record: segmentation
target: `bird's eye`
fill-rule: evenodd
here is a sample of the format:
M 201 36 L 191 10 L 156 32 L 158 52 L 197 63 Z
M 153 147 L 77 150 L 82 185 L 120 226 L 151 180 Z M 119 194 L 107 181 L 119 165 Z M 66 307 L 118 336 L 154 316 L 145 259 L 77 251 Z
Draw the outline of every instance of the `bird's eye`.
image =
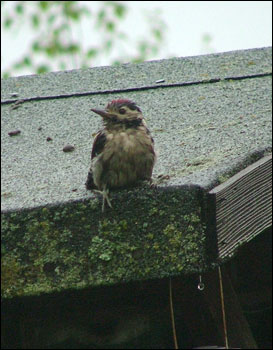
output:
M 119 111 L 120 114 L 125 114 L 126 112 L 127 111 L 123 108 L 120 108 Z

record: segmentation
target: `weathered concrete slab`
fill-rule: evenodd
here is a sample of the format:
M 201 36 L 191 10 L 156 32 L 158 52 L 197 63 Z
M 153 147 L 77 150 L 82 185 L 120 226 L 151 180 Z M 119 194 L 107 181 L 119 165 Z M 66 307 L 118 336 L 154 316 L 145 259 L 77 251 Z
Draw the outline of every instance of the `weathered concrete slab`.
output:
M 4 296 L 33 294 L 68 288 L 119 282 L 142 278 L 154 278 L 176 274 L 202 271 L 210 262 L 206 254 L 205 228 L 201 217 L 207 191 L 267 153 L 271 148 L 271 48 L 266 48 L 190 58 L 165 60 L 117 67 L 107 67 L 6 79 L 2 84 L 2 185 Z M 158 156 L 154 177 L 161 175 L 170 177 L 154 188 L 143 187 L 112 193 L 114 208 L 102 215 L 100 199 L 85 190 L 84 184 L 89 166 L 93 134 L 101 127 L 101 120 L 90 112 L 90 108 L 105 106 L 107 102 L 119 97 L 132 99 L 141 107 L 154 138 Z M 66 153 L 62 149 L 68 143 L 75 147 L 74 152 Z M 20 134 L 10 137 L 8 132 L 20 129 Z M 165 78 L 164 87 L 155 82 Z M 21 99 L 25 101 L 16 105 L 15 101 Z

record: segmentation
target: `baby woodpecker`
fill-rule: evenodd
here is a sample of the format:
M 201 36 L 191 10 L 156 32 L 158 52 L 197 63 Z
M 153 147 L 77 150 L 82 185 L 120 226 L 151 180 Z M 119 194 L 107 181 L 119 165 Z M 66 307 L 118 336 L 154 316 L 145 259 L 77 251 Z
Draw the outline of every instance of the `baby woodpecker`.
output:
M 104 126 L 96 135 L 93 144 L 91 155 L 91 165 L 85 185 L 88 190 L 94 190 L 101 193 L 103 197 L 102 211 L 104 211 L 105 201 L 112 207 L 108 194 L 110 189 L 123 188 L 130 187 L 143 180 L 151 180 L 152 173 L 155 161 L 154 141 L 147 127 L 140 108 L 132 101 L 125 99 L 118 99 L 111 102 L 107 105 L 105 110 L 90 109 L 102 117 Z

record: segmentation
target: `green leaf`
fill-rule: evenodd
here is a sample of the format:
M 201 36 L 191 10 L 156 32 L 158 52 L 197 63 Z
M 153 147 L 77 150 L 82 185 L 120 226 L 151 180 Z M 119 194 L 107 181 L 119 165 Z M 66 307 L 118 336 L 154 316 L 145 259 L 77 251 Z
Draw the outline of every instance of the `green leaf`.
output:
M 20 4 L 17 4 L 15 8 L 15 12 L 20 15 L 22 15 L 24 11 L 24 7 L 23 7 L 22 3 L 18 3 Z
M 56 15 L 54 14 L 52 14 L 48 17 L 47 22 L 47 23 L 52 25 L 53 23 L 56 19 Z
M 80 12 L 75 11 L 71 11 L 73 12 L 70 12 L 70 18 L 76 21 L 78 21 L 80 18 Z
M 63 10 L 65 15 L 75 21 L 79 20 L 81 14 L 80 10 L 76 7 L 72 7 L 75 5 L 74 2 L 75 1 L 63 1 L 64 5 Z
M 119 18 L 120 18 L 124 17 L 125 13 L 126 13 L 127 9 L 123 4 L 119 3 L 115 3 L 114 12 L 115 15 Z
M 32 49 L 34 52 L 38 52 L 42 50 L 42 47 L 41 47 L 39 42 L 38 41 L 34 41 L 32 45 Z
M 148 49 L 148 43 L 145 41 L 143 41 L 139 43 L 139 50 L 142 55 L 145 55 Z
M 163 37 L 162 36 L 162 31 L 159 29 L 153 29 L 152 32 L 154 36 L 156 39 L 156 40 L 161 41 Z
M 71 54 L 74 54 L 80 51 L 80 48 L 78 44 L 71 44 L 67 47 L 66 51 Z
M 80 10 L 81 14 L 83 14 L 87 16 L 90 16 L 91 15 L 91 11 L 86 7 L 82 7 Z
M 36 68 L 36 73 L 38 74 L 42 74 L 48 72 L 49 72 L 50 69 L 48 65 L 43 64 L 39 66 Z
M 25 56 L 23 60 L 23 64 L 26 66 L 31 66 L 32 64 L 31 60 L 29 56 Z
M 60 46 L 56 40 L 54 41 L 44 48 L 44 50 L 48 56 L 52 57 L 61 52 L 62 51 L 60 47 Z
M 202 38 L 203 42 L 207 44 L 211 43 L 212 39 L 211 35 L 208 33 L 204 33 L 206 34 L 203 34 Z
M 152 55 L 154 55 L 154 56 L 158 53 L 159 49 L 157 45 L 153 45 L 150 47 Z
M 140 63 L 144 61 L 145 60 L 141 57 L 138 57 L 134 58 L 130 61 L 133 63 Z
M 49 1 L 40 1 L 39 3 L 39 7 L 40 7 L 42 11 L 44 11 L 48 10 L 49 6 L 50 6 Z
M 10 76 L 10 72 L 4 72 L 2 76 L 3 79 L 9 78 Z
M 33 14 L 31 17 L 32 24 L 34 28 L 38 28 L 40 23 L 40 19 L 38 15 L 37 14 Z
M 114 32 L 115 28 L 115 23 L 111 21 L 109 21 L 106 23 L 106 27 L 107 31 L 112 32 Z
M 87 58 L 91 58 L 95 57 L 98 53 L 98 50 L 93 48 L 91 49 L 89 49 L 86 55 L 87 55 Z
M 97 18 L 98 24 L 101 25 L 104 20 L 106 16 L 106 11 L 103 9 L 99 11 Z
M 113 63 L 111 64 L 116 66 L 121 64 L 123 63 L 119 60 L 116 60 L 112 62 Z
M 65 32 L 64 31 L 69 29 L 68 23 L 64 23 L 62 24 L 58 27 L 53 30 L 53 35 L 56 40 L 59 39 L 59 36 L 61 32 Z
M 15 68 L 13 69 L 18 70 L 22 68 L 23 67 L 22 62 L 18 62 L 14 64 L 12 68 Z
M 113 45 L 113 41 L 111 40 L 107 40 L 104 45 L 105 50 L 109 52 Z
M 10 28 L 13 23 L 13 19 L 11 17 L 7 17 L 4 22 L 4 27 L 8 29 L 9 28 Z

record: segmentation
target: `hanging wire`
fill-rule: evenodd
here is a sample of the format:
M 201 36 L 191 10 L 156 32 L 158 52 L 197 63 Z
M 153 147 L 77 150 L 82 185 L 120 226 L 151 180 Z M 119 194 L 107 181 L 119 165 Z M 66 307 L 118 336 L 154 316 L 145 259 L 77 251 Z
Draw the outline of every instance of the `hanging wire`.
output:
M 199 282 L 197 286 L 197 288 L 201 291 L 203 291 L 205 287 L 205 285 L 202 281 L 202 277 L 203 276 L 199 275 Z
M 178 345 L 176 333 L 175 322 L 174 315 L 173 304 L 172 289 L 172 285 L 171 276 L 169 279 L 169 295 L 170 311 L 171 315 L 172 327 L 174 343 L 174 348 L 179 350 Z
M 224 298 L 223 289 L 222 277 L 221 268 L 222 267 L 218 266 L 219 281 L 220 287 L 221 305 L 222 309 L 223 325 L 224 330 L 225 344 L 226 349 L 229 349 L 227 333 L 226 317 L 225 312 Z

